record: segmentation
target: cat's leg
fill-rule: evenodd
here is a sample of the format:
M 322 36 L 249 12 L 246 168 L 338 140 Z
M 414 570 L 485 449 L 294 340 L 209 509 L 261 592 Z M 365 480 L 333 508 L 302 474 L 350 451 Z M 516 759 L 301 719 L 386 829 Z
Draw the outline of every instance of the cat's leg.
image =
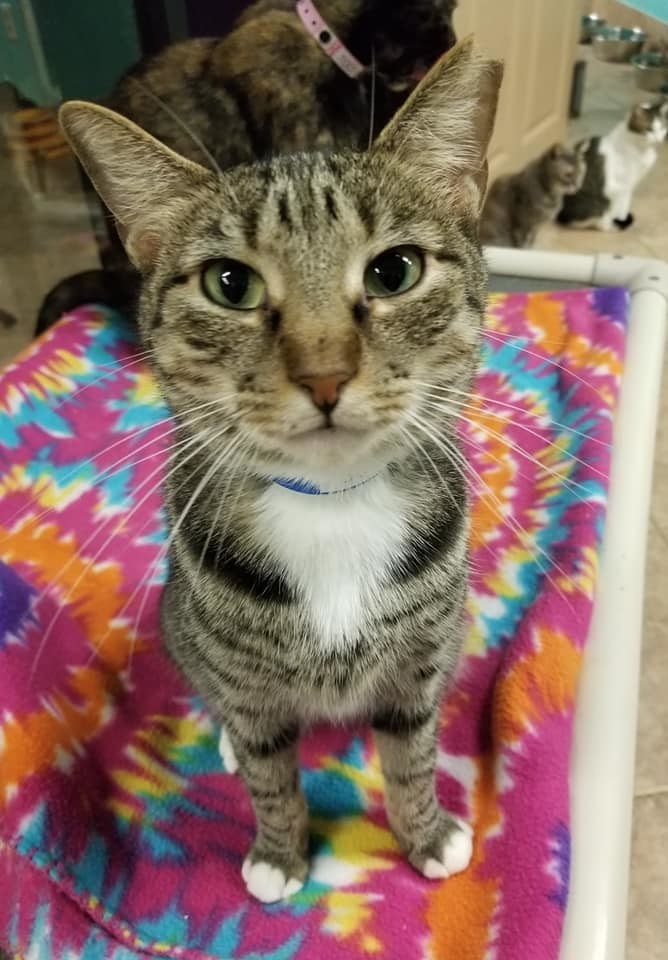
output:
M 410 863 L 427 878 L 443 878 L 463 871 L 469 864 L 472 853 L 472 829 L 441 808 L 435 793 L 435 777 L 437 746 L 437 729 L 440 698 L 436 697 L 430 706 L 410 709 L 406 704 L 388 705 L 387 709 L 375 716 L 372 721 L 385 781 L 386 809 L 391 826 Z
M 298 727 L 294 724 L 268 726 L 268 722 L 253 727 L 234 717 L 226 725 L 225 736 L 250 795 L 257 822 L 256 837 L 242 868 L 242 875 L 249 893 L 263 902 L 270 903 L 289 897 L 301 889 L 307 874 L 308 818 L 307 807 L 299 782 L 297 747 Z
M 633 217 L 631 213 L 632 193 L 632 188 L 627 187 L 621 190 L 615 195 L 612 206 L 613 218 L 614 225 L 620 229 L 625 229 L 632 225 L 633 221 Z
M 233 774 L 238 773 L 239 765 L 227 730 L 223 727 L 221 730 L 219 741 L 219 753 L 223 762 L 226 772 Z

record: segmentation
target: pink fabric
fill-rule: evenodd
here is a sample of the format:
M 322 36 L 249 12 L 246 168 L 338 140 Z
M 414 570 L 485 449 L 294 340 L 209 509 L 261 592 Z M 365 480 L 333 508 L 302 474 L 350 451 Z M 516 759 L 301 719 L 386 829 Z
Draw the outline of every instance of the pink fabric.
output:
M 323 729 L 311 732 L 302 746 L 302 774 L 311 812 L 313 870 L 301 894 L 270 908 L 248 900 L 239 869 L 254 832 L 251 808 L 240 780 L 222 772 L 214 727 L 204 706 L 171 667 L 160 648 L 156 610 L 164 571 L 160 551 L 165 537 L 159 489 L 170 422 L 121 319 L 98 309 L 81 310 L 60 324 L 0 377 L 0 944 L 16 956 L 117 960 L 149 955 L 207 960 L 211 958 L 353 960 L 357 957 L 557 960 L 567 895 L 570 851 L 568 776 L 575 688 L 590 616 L 605 509 L 612 421 L 622 367 L 626 294 L 615 290 L 494 297 L 490 305 L 483 365 L 464 431 L 468 462 L 485 483 L 474 482 L 470 629 L 458 683 L 443 706 L 438 787 L 443 803 L 475 826 L 474 858 L 465 874 L 433 883 L 416 874 L 401 858 L 384 816 L 382 778 L 367 730 Z

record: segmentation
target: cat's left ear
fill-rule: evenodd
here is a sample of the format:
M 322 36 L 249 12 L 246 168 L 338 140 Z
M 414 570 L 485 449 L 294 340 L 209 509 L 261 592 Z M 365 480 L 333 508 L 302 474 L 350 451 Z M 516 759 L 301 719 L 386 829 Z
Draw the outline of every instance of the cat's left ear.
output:
M 104 107 L 81 101 L 69 101 L 60 108 L 59 119 L 66 136 L 90 178 L 96 190 L 116 219 L 119 233 L 130 258 L 139 269 L 146 269 L 154 262 L 178 220 L 178 214 L 195 190 L 214 178 L 211 172 L 174 152 L 126 118 Z
M 479 209 L 485 192 L 487 177 L 487 150 L 492 134 L 503 70 L 502 62 L 486 58 L 474 50 L 473 41 L 470 37 L 445 54 L 432 68 L 381 134 L 372 149 L 378 154 L 384 153 L 389 161 L 396 159 L 413 169 L 416 178 L 428 185 L 437 201 L 439 196 Z

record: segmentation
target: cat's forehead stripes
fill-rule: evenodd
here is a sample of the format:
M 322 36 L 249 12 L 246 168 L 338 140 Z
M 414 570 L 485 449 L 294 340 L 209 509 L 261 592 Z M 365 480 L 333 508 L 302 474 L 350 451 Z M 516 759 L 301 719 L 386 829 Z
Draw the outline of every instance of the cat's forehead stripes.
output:
M 303 156 L 280 158 L 265 166 L 261 184 L 253 171 L 239 171 L 233 204 L 223 197 L 211 243 L 222 242 L 238 252 L 241 245 L 253 252 L 279 254 L 281 259 L 298 254 L 305 258 L 321 258 L 324 251 L 333 254 L 342 245 L 341 239 L 347 237 L 352 243 L 370 237 L 376 224 L 377 218 L 374 198 L 359 197 L 350 178 L 345 178 L 325 156 Z

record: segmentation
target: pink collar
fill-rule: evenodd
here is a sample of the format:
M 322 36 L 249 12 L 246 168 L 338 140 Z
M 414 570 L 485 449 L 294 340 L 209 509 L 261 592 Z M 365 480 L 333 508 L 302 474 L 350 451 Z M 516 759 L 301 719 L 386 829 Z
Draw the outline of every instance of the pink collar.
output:
M 360 76 L 366 69 L 345 46 L 322 18 L 315 5 L 311 0 L 298 0 L 296 7 L 297 12 L 308 33 L 313 37 L 326 55 L 349 77 L 354 79 Z

